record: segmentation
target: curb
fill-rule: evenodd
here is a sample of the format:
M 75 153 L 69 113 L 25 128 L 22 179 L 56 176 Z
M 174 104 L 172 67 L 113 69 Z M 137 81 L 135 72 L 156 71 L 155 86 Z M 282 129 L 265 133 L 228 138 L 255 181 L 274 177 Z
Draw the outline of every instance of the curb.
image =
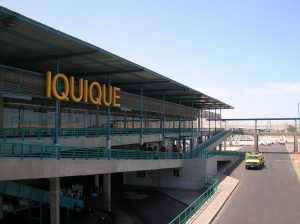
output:
M 211 224 L 215 219 L 222 209 L 228 200 L 231 196 L 233 192 L 234 192 L 236 188 L 239 184 L 239 180 L 237 184 L 238 185 L 236 185 L 229 195 L 226 199 L 222 204 L 220 207 L 209 222 L 209 224 Z

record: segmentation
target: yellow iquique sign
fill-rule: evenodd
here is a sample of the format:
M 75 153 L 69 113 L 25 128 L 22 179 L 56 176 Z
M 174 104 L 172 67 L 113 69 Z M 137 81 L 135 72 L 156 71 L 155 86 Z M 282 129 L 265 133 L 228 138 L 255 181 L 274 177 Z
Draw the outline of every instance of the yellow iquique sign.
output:
M 71 100 L 75 102 L 89 102 L 96 105 L 102 105 L 109 106 L 111 105 L 115 107 L 120 107 L 120 104 L 116 100 L 121 98 L 118 94 L 121 88 L 110 86 L 107 88 L 106 84 L 100 85 L 98 82 L 94 81 L 90 83 L 88 80 L 80 79 L 78 81 L 78 94 L 79 95 L 75 96 L 74 76 L 69 76 L 69 80 L 64 73 L 58 73 L 52 77 L 51 71 L 47 71 L 46 76 L 46 97 L 53 97 L 59 100 L 64 100 L 66 101 Z M 57 83 L 60 78 L 63 86 L 63 91 L 59 93 L 57 89 Z M 96 90 L 96 96 L 92 93 L 95 92 L 94 89 Z

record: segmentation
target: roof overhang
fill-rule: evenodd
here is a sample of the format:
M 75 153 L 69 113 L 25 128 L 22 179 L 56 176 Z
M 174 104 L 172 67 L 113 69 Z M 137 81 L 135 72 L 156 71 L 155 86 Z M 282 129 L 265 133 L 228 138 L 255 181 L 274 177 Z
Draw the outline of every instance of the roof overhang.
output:
M 59 61 L 59 70 L 68 75 L 72 75 L 102 82 L 106 82 L 109 74 L 111 84 L 121 87 L 122 91 L 139 94 L 142 86 L 143 88 L 143 95 L 149 97 L 159 99 L 163 98 L 167 101 L 193 107 L 201 109 L 233 109 L 233 107 L 207 95 L 191 88 L 134 63 L 88 43 L 66 34 L 12 11 L 0 6 L 0 42 L 1 46 L 0 57 L 0 63 L 6 65 L 29 70 L 41 73 L 45 73 L 47 70 L 56 71 L 58 59 Z

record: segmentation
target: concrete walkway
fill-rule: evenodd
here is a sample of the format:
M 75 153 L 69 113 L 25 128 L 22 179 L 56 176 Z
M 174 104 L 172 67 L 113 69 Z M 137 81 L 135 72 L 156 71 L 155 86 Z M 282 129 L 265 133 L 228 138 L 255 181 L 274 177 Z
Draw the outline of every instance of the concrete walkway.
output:
M 170 197 L 186 205 L 190 205 L 193 201 L 201 195 L 200 192 L 199 192 L 195 190 L 186 190 L 180 189 L 162 188 L 157 189 L 157 190 Z
M 208 224 L 212 222 L 214 218 L 218 213 L 221 209 L 236 187 L 239 184 L 239 180 L 236 179 L 229 176 L 219 175 L 218 174 L 218 179 L 222 180 L 218 186 L 218 190 L 206 204 L 195 214 L 192 217 L 187 223 L 190 224 Z

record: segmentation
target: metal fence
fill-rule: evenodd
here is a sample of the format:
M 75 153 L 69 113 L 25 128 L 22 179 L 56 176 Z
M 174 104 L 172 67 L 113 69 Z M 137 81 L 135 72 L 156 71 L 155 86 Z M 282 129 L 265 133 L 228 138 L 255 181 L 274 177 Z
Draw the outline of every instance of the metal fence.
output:
M 4 138 L 4 142 L 8 138 L 21 138 L 23 139 L 29 137 L 36 137 L 38 140 L 42 137 L 55 137 L 55 128 L 0 128 L 0 138 Z M 165 134 L 194 132 L 194 133 L 202 131 L 203 132 L 208 132 L 208 129 L 188 128 L 168 128 L 164 129 L 158 128 L 146 128 L 142 130 L 141 128 L 110 128 L 110 135 L 138 135 L 142 133 L 145 135 L 152 134 L 161 134 L 164 132 Z M 76 136 L 74 137 L 85 136 L 104 136 L 108 134 L 108 128 L 61 128 L 57 130 L 60 137 Z
M 210 187 L 195 200 L 185 209 L 168 224 L 180 224 L 187 223 L 188 220 L 202 207 L 217 190 L 218 188 L 218 180 L 214 178 L 212 180 L 211 177 L 212 176 L 209 176 L 205 177 L 205 180 L 211 180 L 211 183 Z

